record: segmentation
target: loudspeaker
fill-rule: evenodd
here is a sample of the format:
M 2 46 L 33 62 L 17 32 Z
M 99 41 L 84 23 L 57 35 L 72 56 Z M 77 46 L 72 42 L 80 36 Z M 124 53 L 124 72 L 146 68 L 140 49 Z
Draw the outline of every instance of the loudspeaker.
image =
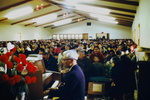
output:
M 91 22 L 87 22 L 87 26 L 91 26 Z

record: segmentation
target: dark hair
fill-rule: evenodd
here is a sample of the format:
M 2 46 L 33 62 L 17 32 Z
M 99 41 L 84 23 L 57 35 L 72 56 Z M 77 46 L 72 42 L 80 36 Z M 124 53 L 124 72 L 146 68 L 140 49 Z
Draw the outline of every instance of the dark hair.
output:
M 63 47 L 60 49 L 64 51 L 66 49 Z
M 50 55 L 50 53 L 48 52 L 46 52 L 42 55 Z
M 97 46 L 94 46 L 94 50 L 96 48 L 101 49 Z
M 39 50 L 43 52 L 44 53 L 45 53 L 45 49 L 43 48 L 39 48 Z
M 71 48 L 73 49 L 78 48 L 78 45 L 75 45 Z
M 57 42 L 57 47 L 61 47 L 62 46 L 58 43 Z
M 112 50 L 107 51 L 110 53 L 111 52 L 116 53 L 114 52 L 116 51 Z
M 121 55 L 121 51 L 116 51 L 117 56 L 118 55 Z
M 117 56 L 111 58 L 113 63 L 115 63 L 115 64 L 119 62 L 120 61 L 121 61 L 119 57 Z
M 130 62 L 131 60 L 128 55 L 124 54 L 126 55 L 123 55 L 120 57 L 122 61 L 126 62 Z

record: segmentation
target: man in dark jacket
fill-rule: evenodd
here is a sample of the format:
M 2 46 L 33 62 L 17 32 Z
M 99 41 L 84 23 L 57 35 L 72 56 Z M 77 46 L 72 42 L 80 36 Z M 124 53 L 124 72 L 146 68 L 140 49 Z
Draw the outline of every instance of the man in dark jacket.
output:
M 85 88 L 85 80 L 84 75 L 81 69 L 77 64 L 76 61 L 78 58 L 78 53 L 73 50 L 68 50 L 63 53 L 63 61 L 64 61 L 63 63 L 66 68 L 69 68 L 69 72 L 67 73 L 66 74 L 64 78 L 64 85 L 55 90 L 50 89 L 48 94 L 49 94 L 49 98 L 55 97 L 59 97 L 59 100 L 84 100 Z
M 54 71 L 58 71 L 57 59 L 52 55 L 48 53 L 44 53 L 43 56 L 44 63 L 47 70 Z
M 91 64 L 92 66 L 91 61 L 87 56 L 86 56 L 84 51 L 78 51 L 79 57 L 77 61 L 77 63 L 81 68 L 86 78 L 88 77 L 90 69 L 91 69 Z

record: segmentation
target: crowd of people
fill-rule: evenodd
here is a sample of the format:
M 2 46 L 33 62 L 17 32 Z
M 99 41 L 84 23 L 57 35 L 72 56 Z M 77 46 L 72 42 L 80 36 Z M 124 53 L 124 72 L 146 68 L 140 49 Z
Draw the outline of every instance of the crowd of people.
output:
M 31 54 L 39 54 L 43 55 L 43 58 L 45 66 L 47 70 L 58 71 L 62 72 L 64 74 L 68 72 L 67 68 L 64 67 L 63 61 L 62 56 L 63 58 L 63 52 L 67 51 L 68 50 L 72 50 L 78 53 L 79 57 L 78 58 L 77 63 L 83 71 L 85 78 L 86 82 L 89 77 L 101 77 L 101 76 L 109 78 L 112 82 L 111 87 L 112 85 L 112 88 L 111 97 L 116 99 L 117 100 L 121 100 L 129 97 L 130 95 L 130 98 L 133 98 L 133 93 L 136 88 L 135 81 L 135 76 L 134 72 L 136 69 L 136 57 L 134 51 L 135 47 L 136 49 L 136 44 L 130 39 L 103 39 L 83 40 L 85 39 L 77 40 L 59 40 L 49 39 L 47 40 L 31 40 L 19 42 L 11 42 L 17 49 L 16 55 L 21 54 L 19 53 L 24 54 L 27 56 Z M 0 42 L 0 47 L 6 47 L 8 42 Z M 3 53 L 2 49 L 0 52 Z M 87 92 L 87 87 L 86 90 Z

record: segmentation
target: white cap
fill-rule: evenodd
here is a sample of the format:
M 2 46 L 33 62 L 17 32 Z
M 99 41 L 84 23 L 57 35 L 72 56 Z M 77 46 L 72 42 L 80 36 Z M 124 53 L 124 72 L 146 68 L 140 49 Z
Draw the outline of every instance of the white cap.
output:
M 11 42 L 7 43 L 7 48 L 9 51 L 15 47 L 15 45 L 10 43 Z
M 77 52 L 74 50 L 66 50 L 68 51 L 64 51 L 63 54 L 63 58 L 64 58 L 67 59 L 65 58 L 69 59 L 73 59 L 77 60 L 79 56 Z

